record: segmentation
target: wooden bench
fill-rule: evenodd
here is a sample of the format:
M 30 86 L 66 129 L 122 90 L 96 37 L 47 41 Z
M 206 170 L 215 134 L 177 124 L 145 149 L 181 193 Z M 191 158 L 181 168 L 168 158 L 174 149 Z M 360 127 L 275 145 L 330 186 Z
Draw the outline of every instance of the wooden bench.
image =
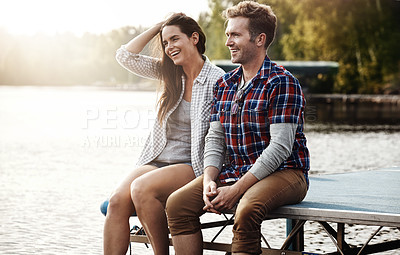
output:
M 308 221 L 318 222 L 329 236 L 337 248 L 337 252 L 331 254 L 368 254 L 391 250 L 400 248 L 400 235 L 391 241 L 370 245 L 370 240 L 376 236 L 382 227 L 400 228 L 400 167 L 393 167 L 384 169 L 335 174 L 315 175 L 310 177 L 310 188 L 305 200 L 300 204 L 281 207 L 271 213 L 266 220 L 284 218 L 287 223 L 287 238 L 279 249 L 264 246 L 262 254 L 296 255 L 303 254 L 312 254 L 304 251 L 304 224 Z M 362 246 L 355 247 L 346 243 L 345 238 L 345 224 L 377 226 L 376 230 Z M 233 211 L 227 213 L 226 219 L 202 223 L 202 229 L 217 228 L 216 237 L 228 225 L 233 224 Z M 208 250 L 225 251 L 228 255 L 232 246 L 228 243 L 217 243 L 214 238 L 210 241 L 205 241 L 203 247 Z M 131 234 L 131 242 L 140 243 L 149 243 L 147 236 Z M 336 229 L 332 228 L 331 223 L 336 223 Z

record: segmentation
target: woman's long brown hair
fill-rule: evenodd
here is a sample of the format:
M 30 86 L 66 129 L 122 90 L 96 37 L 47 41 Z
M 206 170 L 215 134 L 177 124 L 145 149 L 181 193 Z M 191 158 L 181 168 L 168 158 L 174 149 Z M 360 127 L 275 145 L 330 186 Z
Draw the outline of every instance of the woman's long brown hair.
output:
M 190 38 L 196 31 L 199 35 L 199 40 L 196 46 L 200 54 L 204 54 L 205 50 L 205 44 L 206 38 L 202 30 L 196 21 L 182 13 L 175 13 L 162 26 L 159 34 L 160 36 L 163 54 L 161 61 L 161 74 L 163 86 L 162 93 L 158 102 L 159 109 L 158 112 L 158 119 L 161 124 L 167 113 L 168 113 L 178 101 L 182 90 L 182 75 L 184 75 L 182 66 L 175 65 L 171 59 L 166 55 L 162 35 L 162 31 L 165 26 L 170 26 L 174 25 L 179 27 L 182 33 L 186 34 Z

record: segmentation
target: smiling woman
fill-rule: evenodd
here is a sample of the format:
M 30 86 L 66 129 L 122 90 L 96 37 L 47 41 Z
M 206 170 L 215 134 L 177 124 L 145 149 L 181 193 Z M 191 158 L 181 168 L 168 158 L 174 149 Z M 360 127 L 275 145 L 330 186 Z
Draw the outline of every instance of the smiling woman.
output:
M 116 58 L 123 67 L 135 74 L 150 79 L 158 79 L 161 83 L 161 94 L 158 101 L 158 114 L 137 164 L 137 168 L 132 170 L 119 187 L 114 191 L 109 200 L 104 228 L 104 254 L 125 254 L 129 245 L 129 218 L 135 211 L 148 236 L 155 254 L 168 254 L 169 245 L 167 219 L 164 206 L 169 195 L 173 192 L 203 173 L 203 161 L 204 141 L 209 125 L 208 121 L 203 121 L 210 119 L 210 103 L 213 97 L 212 89 L 217 80 L 224 74 L 223 70 L 212 64 L 204 54 L 205 48 L 205 35 L 197 22 L 183 13 L 174 13 L 167 19 L 157 23 L 142 33 L 136 36 L 118 49 Z M 145 54 L 141 51 L 155 38 L 159 38 L 163 53 L 160 59 Z
M 178 0 L 164 1 L 160 0 L 146 1 L 131 1 L 117 0 L 113 1 L 101 0 L 87 0 L 83 1 L 75 0 L 61 0 L 57 1 L 49 0 L 2 0 L 0 3 L 0 27 L 7 29 L 10 33 L 17 34 L 26 34 L 31 35 L 40 32 L 47 34 L 54 34 L 68 31 L 80 35 L 86 32 L 97 33 L 102 33 L 110 31 L 113 29 L 128 25 L 140 25 L 147 26 L 154 23 L 155 20 L 160 20 L 164 19 L 166 13 L 181 10 L 193 17 L 197 17 L 199 13 L 208 9 L 207 0 L 202 0 L 194 5 L 189 1 L 183 0 Z M 149 12 L 153 19 L 149 19 Z M 155 6 L 159 8 L 152 8 Z

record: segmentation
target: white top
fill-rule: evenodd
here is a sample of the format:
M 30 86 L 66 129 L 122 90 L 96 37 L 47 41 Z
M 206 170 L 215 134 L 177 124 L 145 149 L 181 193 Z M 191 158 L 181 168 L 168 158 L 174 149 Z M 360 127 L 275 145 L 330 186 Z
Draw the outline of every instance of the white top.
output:
M 169 163 L 191 163 L 191 132 L 190 107 L 190 103 L 185 100 L 182 100 L 178 107 L 171 115 L 167 122 L 167 143 L 161 154 L 155 159 L 155 161 Z

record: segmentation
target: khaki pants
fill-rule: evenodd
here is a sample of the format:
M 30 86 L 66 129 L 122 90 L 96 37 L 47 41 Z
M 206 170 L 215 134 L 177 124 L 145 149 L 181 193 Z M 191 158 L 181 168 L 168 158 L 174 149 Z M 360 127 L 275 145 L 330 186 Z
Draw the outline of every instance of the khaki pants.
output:
M 244 252 L 254 254 L 261 254 L 261 224 L 267 214 L 271 211 L 283 205 L 300 203 L 303 200 L 307 192 L 307 185 L 305 177 L 301 170 L 288 169 L 275 172 L 255 184 L 246 191 L 240 200 L 236 210 L 233 229 L 232 252 Z M 192 234 L 201 231 L 199 217 L 205 212 L 201 209 L 204 207 L 203 196 L 203 176 L 200 176 L 183 187 L 172 193 L 168 199 L 166 207 L 171 236 Z

